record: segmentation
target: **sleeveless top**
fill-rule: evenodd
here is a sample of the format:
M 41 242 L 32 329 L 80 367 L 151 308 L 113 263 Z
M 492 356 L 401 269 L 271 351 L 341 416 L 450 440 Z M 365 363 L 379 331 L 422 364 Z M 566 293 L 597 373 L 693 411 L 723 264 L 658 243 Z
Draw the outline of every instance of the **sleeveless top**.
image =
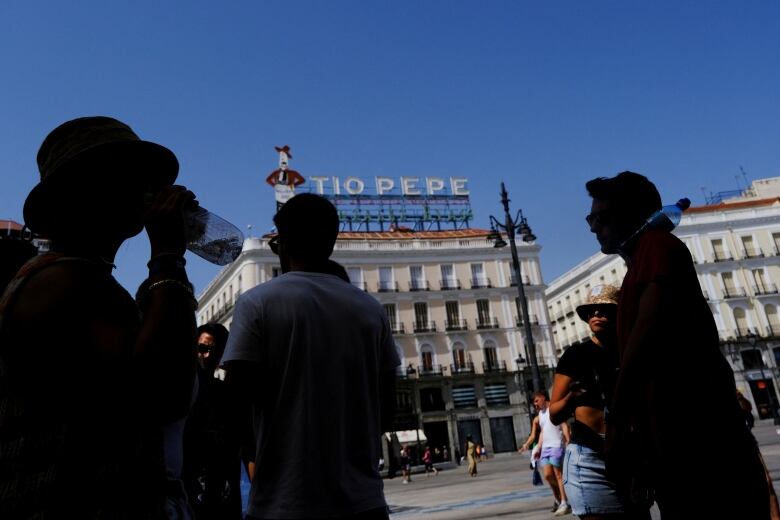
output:
M 562 432 L 560 427 L 553 424 L 549 417 L 549 408 L 539 411 L 539 419 L 542 436 L 542 448 L 558 448 L 562 446 Z

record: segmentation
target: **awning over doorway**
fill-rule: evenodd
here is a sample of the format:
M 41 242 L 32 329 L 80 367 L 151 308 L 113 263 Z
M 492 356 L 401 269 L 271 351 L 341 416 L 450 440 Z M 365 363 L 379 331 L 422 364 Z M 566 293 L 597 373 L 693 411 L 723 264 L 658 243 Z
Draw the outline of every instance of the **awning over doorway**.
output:
M 422 430 L 408 430 L 404 431 L 400 431 L 388 433 L 385 434 L 388 440 L 392 440 L 392 435 L 395 434 L 400 444 L 409 443 L 416 443 L 418 440 L 418 434 L 419 436 L 419 441 L 422 442 L 427 441 L 427 438 Z

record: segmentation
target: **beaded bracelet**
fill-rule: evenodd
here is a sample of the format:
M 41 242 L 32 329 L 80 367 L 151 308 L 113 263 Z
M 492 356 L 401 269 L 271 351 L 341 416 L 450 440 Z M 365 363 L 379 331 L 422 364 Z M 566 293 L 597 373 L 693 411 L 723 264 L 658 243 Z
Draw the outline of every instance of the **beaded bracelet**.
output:
M 177 279 L 170 278 L 168 279 L 163 279 L 156 282 L 152 283 L 146 287 L 141 287 L 138 292 L 136 297 L 139 307 L 144 308 L 148 294 L 154 289 L 167 285 L 171 285 L 184 290 L 189 296 L 193 305 L 193 309 L 197 309 L 197 301 L 194 296 L 194 292 L 191 284 Z

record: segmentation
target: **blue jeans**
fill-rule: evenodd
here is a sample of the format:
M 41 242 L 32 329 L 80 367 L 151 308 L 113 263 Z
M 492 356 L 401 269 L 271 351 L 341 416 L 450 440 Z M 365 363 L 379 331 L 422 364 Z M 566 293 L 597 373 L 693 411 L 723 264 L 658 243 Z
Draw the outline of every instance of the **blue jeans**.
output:
M 573 514 L 578 516 L 589 515 L 619 514 L 625 512 L 625 505 L 619 497 L 615 485 L 607 479 L 606 475 L 604 458 L 601 454 L 588 447 L 579 444 L 571 443 L 566 447 L 563 472 L 563 482 L 567 497 Z

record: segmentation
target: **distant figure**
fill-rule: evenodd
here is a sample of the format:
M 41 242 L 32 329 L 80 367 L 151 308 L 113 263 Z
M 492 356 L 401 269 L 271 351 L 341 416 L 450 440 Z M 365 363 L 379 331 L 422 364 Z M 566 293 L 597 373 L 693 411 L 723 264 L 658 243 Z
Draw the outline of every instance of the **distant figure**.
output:
M 433 455 L 431 451 L 430 446 L 426 445 L 423 455 L 422 459 L 425 466 L 426 478 L 429 477 L 429 473 L 433 472 L 435 477 L 438 475 L 438 469 L 435 468 L 433 462 Z
M 374 298 L 331 273 L 328 263 L 340 227 L 336 208 L 323 197 L 305 193 L 291 198 L 273 217 L 278 232 L 273 249 L 278 254 L 283 274 L 244 293 L 235 306 L 227 348 L 223 360 L 228 384 L 251 401 L 256 431 L 255 469 L 247 518 L 309 518 L 388 519 L 388 514 L 377 462 L 381 456 L 380 441 L 382 432 L 393 431 L 396 369 L 400 364 L 385 311 Z
M 449 451 L 448 446 L 443 446 L 442 449 L 442 457 L 444 461 L 450 461 L 450 455 Z
M 198 388 L 197 397 L 186 423 L 184 434 L 184 478 L 190 503 L 199 520 L 242 519 L 242 503 L 240 491 L 240 479 L 241 459 L 240 455 L 241 425 L 240 419 L 230 414 L 233 409 L 233 398 L 224 382 L 225 372 L 219 367 L 228 337 L 228 331 L 223 325 L 216 323 L 207 323 L 198 327 Z
M 737 389 L 737 399 L 744 416 L 748 428 L 752 430 L 754 426 L 755 422 L 755 418 L 752 411 L 753 409 L 752 405 L 749 400 L 745 398 L 743 394 Z
M 41 179 L 28 196 L 24 206 L 25 222 L 33 232 L 50 240 L 50 252 L 29 260 L 10 282 L 0 304 L 0 518 L 164 518 L 167 483 L 163 459 L 162 427 L 185 416 L 190 404 L 195 373 L 195 298 L 185 270 L 184 210 L 195 205 L 194 194 L 181 186 L 172 186 L 178 172 L 178 160 L 168 148 L 141 139 L 125 124 L 109 117 L 86 117 L 65 122 L 45 138 L 36 157 Z M 112 276 L 114 257 L 124 242 L 145 230 L 150 244 L 149 277 L 141 284 L 135 300 Z
M 558 425 L 574 416 L 570 442 L 566 448 L 566 463 L 563 469 L 564 488 L 573 513 L 581 518 L 595 520 L 612 518 L 633 519 L 650 519 L 649 508 L 651 504 L 634 505 L 606 475 L 604 455 L 604 440 L 606 429 L 604 418 L 604 409 L 611 399 L 618 366 L 616 347 L 616 318 L 619 289 L 610 285 L 599 285 L 592 288 L 585 303 L 576 308 L 577 315 L 587 323 L 591 332 L 591 339 L 566 349 L 558 362 L 549 409 L 552 422 Z
M 411 480 L 411 462 L 410 451 L 407 445 L 403 445 L 399 453 L 400 464 L 402 471 L 402 484 L 408 484 Z
M 477 471 L 478 455 L 477 451 L 478 447 L 476 443 L 473 442 L 472 436 L 468 435 L 466 439 L 466 443 L 464 449 L 466 456 L 468 464 L 468 474 L 472 477 L 476 477 L 478 473 Z
M 769 518 L 769 492 L 757 445 L 748 428 L 736 397 L 736 388 L 732 371 L 720 350 L 717 328 L 710 308 L 702 293 L 690 252 L 683 242 L 669 232 L 655 229 L 636 234 L 648 218 L 661 207 L 661 198 L 655 186 L 644 176 L 631 172 L 624 172 L 612 178 L 598 178 L 588 182 L 585 187 L 592 198 L 591 212 L 586 219 L 604 254 L 620 254 L 628 267 L 621 289 L 617 318 L 617 345 L 620 367 L 612 404 L 608 407 L 606 457 L 608 476 L 618 484 L 628 487 L 631 494 L 643 500 L 654 491 L 663 518 Z M 706 491 L 708 500 L 693 500 L 691 493 L 691 472 L 669 468 L 669 454 L 680 453 L 681 428 L 703 419 L 718 425 L 696 438 L 695 453 L 718 455 L 695 457 L 695 487 Z M 733 500 L 723 500 L 716 497 L 740 497 Z M 680 405 L 681 396 L 685 397 L 686 405 Z
M 528 438 L 518 451 L 522 453 L 528 449 L 536 439 L 537 446 L 532 453 L 532 459 L 538 460 L 536 467 L 541 466 L 543 475 L 551 489 L 554 497 L 554 504 L 551 511 L 557 516 L 571 514 L 571 508 L 568 503 L 563 483 L 562 468 L 563 468 L 564 444 L 568 443 L 570 434 L 567 422 L 556 425 L 550 420 L 549 400 L 546 392 L 541 391 L 533 393 L 533 404 L 538 413 L 532 422 L 531 432 Z

